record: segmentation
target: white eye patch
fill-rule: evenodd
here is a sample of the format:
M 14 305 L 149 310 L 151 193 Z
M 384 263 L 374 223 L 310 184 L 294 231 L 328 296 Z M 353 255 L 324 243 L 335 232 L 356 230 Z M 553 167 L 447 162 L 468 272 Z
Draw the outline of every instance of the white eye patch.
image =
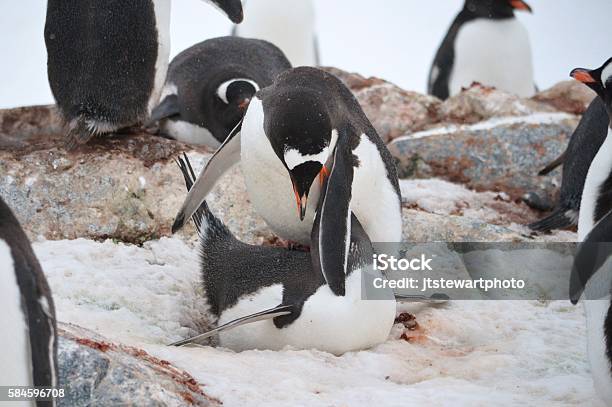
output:
M 604 87 L 605 88 L 608 81 L 612 79 L 612 63 L 611 63 L 607 65 L 606 66 L 603 70 L 601 75 L 601 79 Z
M 318 162 L 322 165 L 325 165 L 329 157 L 330 153 L 335 147 L 337 141 L 338 133 L 334 128 L 332 131 L 330 144 L 322 149 L 319 153 L 313 154 L 303 154 L 298 150 L 293 148 L 285 150 L 284 159 L 289 170 L 292 170 L 296 167 L 306 162 L 311 161 Z
M 252 80 L 244 78 L 235 78 L 237 79 L 232 79 L 225 82 L 220 85 L 217 90 L 217 95 L 224 103 L 229 104 L 227 96 L 227 91 L 230 85 L 236 82 L 246 82 L 250 84 L 254 87 L 256 91 L 259 91 L 259 87 L 256 82 Z

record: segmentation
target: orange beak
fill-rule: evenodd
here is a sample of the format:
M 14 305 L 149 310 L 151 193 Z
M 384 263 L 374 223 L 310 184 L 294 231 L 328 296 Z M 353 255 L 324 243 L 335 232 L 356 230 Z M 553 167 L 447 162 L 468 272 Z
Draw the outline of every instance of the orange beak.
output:
M 326 167 L 327 166 L 323 165 L 319 175 L 320 186 L 323 187 L 323 185 L 327 177 L 329 177 L 329 172 Z
M 526 11 L 531 13 L 532 11 L 531 7 L 524 1 L 522 0 L 510 0 L 511 5 L 514 9 L 519 10 Z
M 238 106 L 241 111 L 245 111 L 248 106 L 249 106 L 250 100 L 249 98 L 245 98 L 245 99 L 241 101 L 238 105 Z
M 573 70 L 570 75 L 573 78 L 585 84 L 592 84 L 596 82 L 596 81 L 593 77 L 590 72 L 584 69 L 579 68 L 574 70 Z

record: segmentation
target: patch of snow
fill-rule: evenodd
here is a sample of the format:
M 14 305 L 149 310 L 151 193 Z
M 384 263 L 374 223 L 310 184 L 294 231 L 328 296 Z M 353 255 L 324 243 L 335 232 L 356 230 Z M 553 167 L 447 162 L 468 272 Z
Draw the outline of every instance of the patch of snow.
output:
M 449 182 L 444 180 L 432 178 L 433 179 L 404 179 L 399 181 L 403 204 L 417 207 L 424 211 L 440 215 L 458 215 L 468 218 L 480 220 L 489 223 L 503 226 L 513 231 L 526 236 L 531 235 L 532 231 L 526 226 L 507 220 L 512 219 L 512 214 L 519 215 L 524 209 L 512 203 L 509 196 L 502 192 L 477 192 L 469 189 L 462 185 Z M 560 242 L 577 242 L 577 234 L 571 231 L 557 230 L 549 234 L 538 234 L 538 240 Z M 502 209 L 507 209 L 509 213 L 504 213 Z
M 85 240 L 35 242 L 33 246 L 51 285 L 60 321 L 76 323 L 119 342 L 141 347 L 155 356 L 167 360 L 195 376 L 207 394 L 219 398 L 226 405 L 375 405 L 383 406 L 432 404 L 437 405 L 544 405 L 569 406 L 596 405 L 596 399 L 586 357 L 586 339 L 583 307 L 574 307 L 567 301 L 542 302 L 532 301 L 454 301 L 440 307 L 431 307 L 418 304 L 399 304 L 397 312 L 410 312 L 416 316 L 419 326 L 416 331 L 405 331 L 410 341 L 400 339 L 404 327 L 396 325 L 386 342 L 371 349 L 337 356 L 315 350 L 249 351 L 238 353 L 220 348 L 171 348 L 163 345 L 189 335 L 206 317 L 207 308 L 201 298 L 196 247 L 177 238 L 163 238 L 140 247 L 107 241 L 102 243 Z M 449 186 L 447 193 L 459 192 Z
M 404 140 L 410 140 L 433 136 L 442 135 L 453 133 L 460 131 L 480 131 L 489 130 L 501 126 L 508 126 L 518 124 L 526 124 L 533 125 L 554 123 L 576 117 L 566 113 L 537 113 L 527 116 L 496 118 L 490 119 L 476 124 L 468 125 L 454 125 L 436 128 L 429 130 L 414 133 L 395 138 L 392 143 L 395 143 Z

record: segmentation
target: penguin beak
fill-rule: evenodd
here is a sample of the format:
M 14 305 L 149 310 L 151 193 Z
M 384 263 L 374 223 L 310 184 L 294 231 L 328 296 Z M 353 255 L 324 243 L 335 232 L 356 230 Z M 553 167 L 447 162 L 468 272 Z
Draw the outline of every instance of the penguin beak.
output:
M 294 182 L 293 184 L 293 188 L 295 196 L 297 206 L 298 214 L 300 221 L 304 220 L 307 208 L 307 201 L 308 197 L 306 193 L 300 196 L 298 189 L 295 184 Z
M 327 166 L 323 165 L 321 170 L 319 174 L 319 179 L 320 185 L 322 188 L 324 184 L 326 179 L 329 177 L 329 172 L 326 167 Z
M 532 13 L 532 9 L 531 8 L 525 1 L 521 0 L 510 0 L 510 3 L 513 8 L 517 10 L 528 11 L 526 12 Z
M 597 82 L 593 77 L 589 70 L 579 68 L 573 70 L 570 74 L 571 77 L 587 85 L 591 85 Z
M 249 98 L 245 98 L 238 103 L 238 107 L 240 110 L 241 111 L 245 112 L 250 103 L 251 99 Z
M 222 10 L 228 17 L 233 23 L 238 24 L 243 21 L 243 12 L 241 0 L 204 0 Z

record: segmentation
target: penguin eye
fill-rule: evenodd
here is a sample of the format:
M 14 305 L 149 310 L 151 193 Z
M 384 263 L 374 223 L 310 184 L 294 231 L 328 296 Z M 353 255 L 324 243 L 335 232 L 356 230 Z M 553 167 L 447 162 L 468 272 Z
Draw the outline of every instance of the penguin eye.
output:
M 251 98 L 259 89 L 257 83 L 249 79 L 240 78 L 238 79 L 232 79 L 225 82 L 220 85 L 217 90 L 217 96 L 226 104 L 230 104 L 231 101 L 237 100 L 240 98 Z

